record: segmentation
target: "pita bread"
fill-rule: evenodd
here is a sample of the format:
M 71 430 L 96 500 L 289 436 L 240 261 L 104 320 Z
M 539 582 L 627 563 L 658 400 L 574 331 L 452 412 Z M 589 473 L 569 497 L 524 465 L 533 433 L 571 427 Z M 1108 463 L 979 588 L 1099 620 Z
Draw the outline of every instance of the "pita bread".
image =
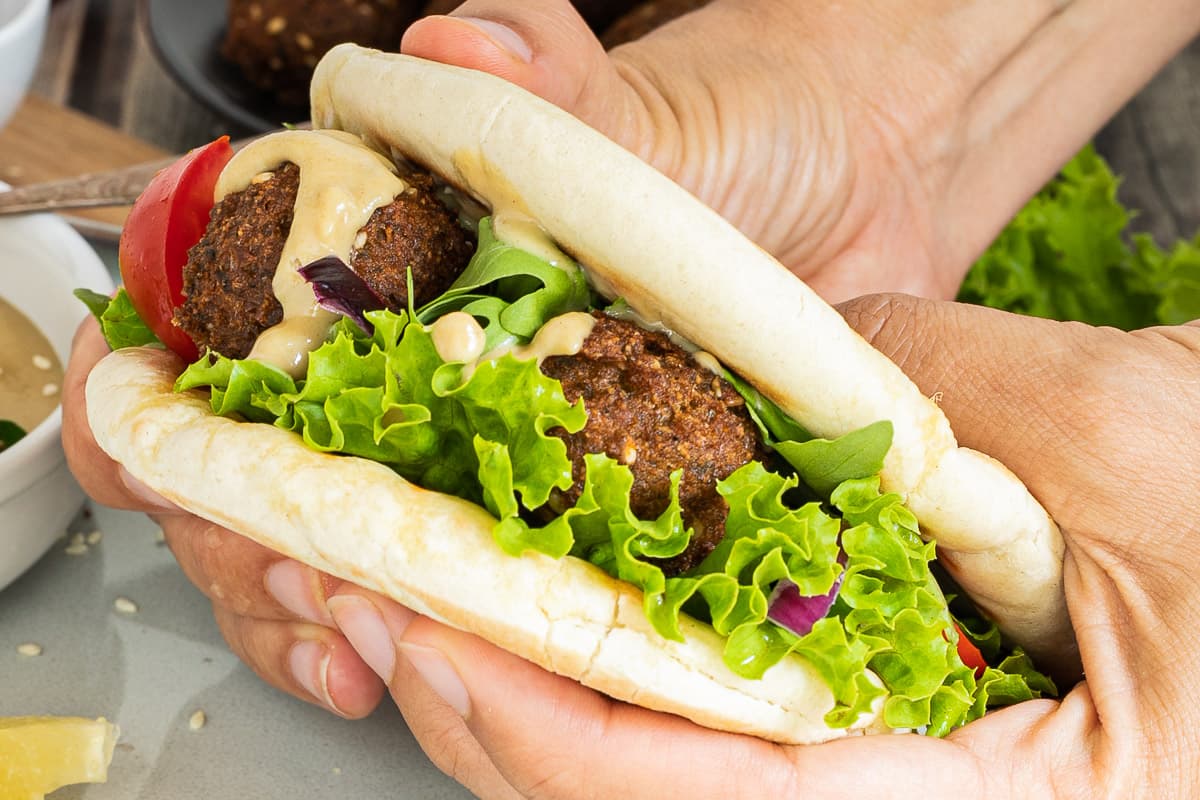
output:
M 723 640 L 709 627 L 681 617 L 685 642 L 663 640 L 646 619 L 640 592 L 578 558 L 553 559 L 533 552 L 517 559 L 504 553 L 491 537 L 495 519 L 475 504 L 413 486 L 380 463 L 314 452 L 292 433 L 266 425 L 249 425 L 213 415 L 203 392 L 173 393 L 180 362 L 166 351 L 135 347 L 110 354 L 92 371 L 87 384 L 88 415 L 100 446 L 138 478 L 184 508 L 326 572 L 389 596 L 421 613 L 483 637 L 547 669 L 578 680 L 615 698 L 687 717 L 700 724 L 788 743 L 812 743 L 880 728 L 874 714 L 862 716 L 850 730 L 830 729 L 822 720 L 834 699 L 820 676 L 800 657 L 787 658 L 756 681 L 737 677 L 722 661 Z M 265 462 L 287 465 L 279 470 L 263 470 Z
M 325 55 L 312 84 L 313 125 L 354 132 L 385 152 L 408 155 L 491 207 L 517 207 L 532 215 L 563 248 L 587 266 L 589 276 L 607 295 L 624 297 L 644 319 L 659 321 L 718 357 L 816 435 L 832 438 L 886 418 L 894 423 L 895 439 L 882 473 L 883 488 L 901 494 L 939 548 L 955 579 L 1002 630 L 1043 664 L 1069 672 L 1077 669 L 1078 654 L 1066 606 L 1062 580 L 1063 540 L 1054 522 L 1017 478 L 994 459 L 958 446 L 944 414 L 892 362 L 871 347 L 807 286 L 692 195 L 607 138 L 547 102 L 493 76 L 345 44 Z
M 678 331 L 747 379 L 817 435 L 834 437 L 886 418 L 896 427 L 883 475 L 885 489 L 901 493 L 956 568 L 956 577 L 1012 637 L 1048 662 L 1057 663 L 1074 646 L 1062 594 L 1062 540 L 1052 521 L 1013 475 L 989 458 L 958 447 L 944 415 L 898 368 L 870 346 L 804 284 L 691 195 L 601 135 L 546 102 L 487 75 L 342 45 L 321 61 L 313 85 L 314 123 L 358 133 L 379 149 L 419 161 L 493 208 L 518 208 L 532 215 L 561 246 L 580 260 L 603 291 L 626 299 L 642 317 Z M 736 677 L 721 661 L 722 642 L 707 626 L 686 622 L 684 643 L 663 640 L 646 621 L 639 592 L 576 558 L 507 557 L 492 540 L 493 517 L 471 503 L 413 486 L 380 464 L 310 451 L 290 432 L 214 417 L 203 395 L 172 392 L 179 362 L 160 351 L 128 350 L 108 355 L 93 371 L 86 388 L 89 418 L 99 445 L 140 480 L 187 509 L 329 573 L 348 579 L 622 700 L 684 716 L 701 724 L 790 743 L 806 743 L 883 729 L 876 713 L 865 715 L 849 730 L 828 729 L 822 718 L 834 705 L 829 689 L 803 658 L 790 657 L 755 682 Z M 288 466 L 267 475 L 263 460 Z

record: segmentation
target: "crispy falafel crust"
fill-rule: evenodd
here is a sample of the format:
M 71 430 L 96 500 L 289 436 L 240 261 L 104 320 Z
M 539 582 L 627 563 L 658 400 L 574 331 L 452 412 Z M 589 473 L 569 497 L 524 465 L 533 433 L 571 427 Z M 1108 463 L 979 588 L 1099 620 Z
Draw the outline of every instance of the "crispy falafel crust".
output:
M 241 191 L 231 193 L 214 206 L 205 235 L 191 250 L 183 272 L 185 303 L 176 310 L 175 322 L 201 349 L 208 348 L 229 358 L 246 358 L 260 333 L 282 319 L 282 308 L 273 291 L 272 280 L 291 227 L 300 179 L 299 166 L 288 162 Z M 467 265 L 475 249 L 473 234 L 458 224 L 456 215 L 436 197 L 439 190 L 431 174 L 415 171 L 404 176 L 406 189 L 390 203 L 375 210 L 360 232 L 349 265 L 394 312 L 408 307 L 407 274 L 411 268 L 416 306 L 442 295 Z
M 659 564 L 667 575 L 676 575 L 697 566 L 723 539 L 728 506 L 716 490 L 716 483 L 750 461 L 768 457 L 742 398 L 726 380 L 696 363 L 692 356 L 664 335 L 596 311 L 594 327 L 577 355 L 546 358 L 541 371 L 559 381 L 569 402 L 582 398 L 587 412 L 586 427 L 573 435 L 556 428 L 549 431 L 565 441 L 575 484 L 550 503 L 565 508 L 575 505 L 583 489 L 586 454 L 603 453 L 630 467 L 634 477 L 630 500 L 632 509 L 641 519 L 654 519 L 665 510 L 669 500 L 672 472 L 681 468 L 680 501 L 685 524 L 695 529 L 686 551 Z

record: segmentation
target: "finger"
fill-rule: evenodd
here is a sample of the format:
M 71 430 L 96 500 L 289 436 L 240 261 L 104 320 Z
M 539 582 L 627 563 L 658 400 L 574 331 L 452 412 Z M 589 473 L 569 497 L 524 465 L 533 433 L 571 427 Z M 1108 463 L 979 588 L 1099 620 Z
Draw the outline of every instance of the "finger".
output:
M 1016 473 L 1047 508 L 1071 541 L 1104 544 L 1121 563 L 1133 560 L 1152 570 L 1192 559 L 1188 537 L 1164 537 L 1158 532 L 1191 529 L 1190 510 L 1178 502 L 1177 487 L 1200 480 L 1200 469 L 1194 455 L 1200 431 L 1179 409 L 1200 407 L 1200 389 L 1193 377 L 1200 366 L 1200 330 L 1194 327 L 1155 328 L 1129 334 L 1113 329 L 1024 317 L 976 306 L 893 295 L 861 298 L 839 307 L 849 323 L 904 370 L 924 393 L 935 398 L 951 422 L 960 443 L 995 457 Z M 1139 513 L 1154 515 L 1155 525 L 1113 525 L 1111 521 Z M 1114 477 L 1163 474 L 1165 468 L 1171 481 L 1133 481 Z
M 156 515 L 168 544 L 185 574 L 215 605 L 233 614 L 275 621 L 303 621 L 332 628 L 333 621 L 326 607 L 326 598 L 341 583 L 337 579 L 282 555 L 228 529 L 191 515 L 168 514 Z
M 925 300 L 903 295 L 872 295 L 838 306 L 848 323 L 903 370 L 925 394 L 935 399 L 952 423 L 960 444 L 989 454 L 1034 480 L 1051 471 L 1037 466 L 1051 462 L 1060 463 L 1064 446 L 1074 457 L 1077 443 L 1094 433 L 1096 419 L 1087 406 L 1099 399 L 1097 365 L 1119 347 L 1113 331 L 1018 316 L 978 306 Z
M 116 508 L 147 511 L 174 508 L 171 504 L 134 480 L 100 449 L 93 436 L 87 417 L 85 390 L 87 378 L 91 370 L 109 351 L 97 321 L 89 315 L 76 331 L 63 382 L 62 412 L 63 422 L 62 441 L 70 469 L 86 493 L 99 503 Z
M 453 763 L 463 758 L 477 764 L 473 746 L 479 744 L 496 770 L 523 797 L 571 798 L 660 797 L 664 786 L 683 796 L 723 797 L 793 795 L 799 787 L 819 787 L 821 797 L 859 799 L 864 796 L 903 798 L 983 797 L 982 763 L 970 750 L 951 742 L 915 736 L 857 737 L 814 747 L 783 747 L 751 737 L 718 733 L 676 717 L 617 702 L 566 678 L 545 671 L 482 640 L 421 617 L 394 613 L 387 601 L 377 597 L 372 601 L 383 613 L 378 629 L 388 629 L 397 647 L 391 656 L 380 655 L 385 670 L 389 658 L 396 660 L 393 676 L 403 676 L 405 663 L 440 700 L 426 701 L 415 713 L 434 718 L 413 723 L 418 731 L 454 731 L 453 716 L 462 720 L 473 737 L 431 735 L 421 740 L 436 760 Z M 393 694 L 411 694 L 415 686 L 406 678 L 392 677 Z M 361 628 L 349 636 L 357 647 Z M 382 647 L 367 647 L 382 655 Z
M 366 590 L 347 584 L 330 601 L 330 608 L 339 627 L 368 664 L 387 681 L 392 697 L 427 754 L 442 771 L 482 798 L 518 798 L 522 796 L 502 777 L 482 747 L 471 733 L 462 717 L 425 683 L 406 660 L 396 658 L 396 641 L 402 638 L 404 631 L 416 616 L 412 611 Z
M 372 712 L 384 695 L 383 683 L 350 646 L 344 637 L 329 628 L 303 623 L 262 620 L 238 615 L 219 605 L 214 605 L 214 614 L 223 636 L 233 652 L 266 682 L 298 698 L 323 707 L 345 718 L 361 718 Z
M 405 33 L 401 48 L 403 53 L 495 74 L 561 107 L 645 157 L 647 144 L 653 141 L 643 101 L 620 74 L 589 27 L 568 0 L 554 0 L 542 3 L 511 3 L 504 0 L 469 0 L 448 16 L 427 17 L 414 23 Z

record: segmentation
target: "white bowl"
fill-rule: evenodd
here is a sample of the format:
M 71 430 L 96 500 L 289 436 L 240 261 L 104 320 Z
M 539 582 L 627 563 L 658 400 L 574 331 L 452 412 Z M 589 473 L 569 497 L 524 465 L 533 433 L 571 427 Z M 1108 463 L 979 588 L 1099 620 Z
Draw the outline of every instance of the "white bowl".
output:
M 108 294 L 114 285 L 107 269 L 93 249 L 63 221 L 49 214 L 0 218 L 0 295 L 30 318 L 45 335 L 63 364 L 67 363 L 74 332 L 88 311 L 71 292 L 81 286 Z M 6 586 L 43 555 L 81 508 L 84 497 L 66 465 L 61 439 L 61 406 L 13 446 L 0 453 L 0 589 Z
M 46 28 L 49 0 L 0 0 L 0 128 L 8 121 L 27 91 L 39 58 Z

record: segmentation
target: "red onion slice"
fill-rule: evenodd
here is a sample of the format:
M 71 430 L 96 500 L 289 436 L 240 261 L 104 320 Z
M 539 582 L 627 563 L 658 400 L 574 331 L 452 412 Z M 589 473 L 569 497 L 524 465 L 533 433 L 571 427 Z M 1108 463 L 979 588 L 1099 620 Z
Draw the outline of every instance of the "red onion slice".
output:
M 795 583 L 786 579 L 780 580 L 769 598 L 767 618 L 776 624 L 800 636 L 807 635 L 817 621 L 827 616 L 839 592 L 845 573 L 844 567 L 846 560 L 844 552 L 839 552 L 838 563 L 844 566 L 827 594 L 815 596 L 807 596 L 801 595 Z
M 301 276 L 312 285 L 318 303 L 321 307 L 348 317 L 368 334 L 373 333 L 373 326 L 365 317 L 365 312 L 385 308 L 386 302 L 377 295 L 363 279 L 359 276 L 340 258 L 331 255 L 319 259 L 299 269 Z

